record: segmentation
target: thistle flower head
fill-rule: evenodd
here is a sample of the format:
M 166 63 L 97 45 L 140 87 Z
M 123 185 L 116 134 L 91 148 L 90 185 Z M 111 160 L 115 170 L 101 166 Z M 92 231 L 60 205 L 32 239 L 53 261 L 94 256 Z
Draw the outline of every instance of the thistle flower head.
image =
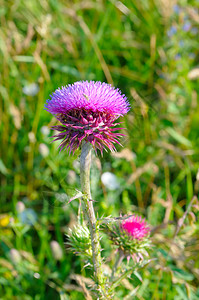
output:
M 127 219 L 123 220 L 121 224 L 121 229 L 125 231 L 130 237 L 130 238 L 140 240 L 148 236 L 150 231 L 150 230 L 147 224 L 144 219 L 143 219 L 139 216 L 137 216 L 133 215 Z
M 82 141 L 90 142 L 95 150 L 98 149 L 102 152 L 106 147 L 113 151 L 115 150 L 114 143 L 119 143 L 118 138 L 122 136 L 122 134 L 114 132 L 122 128 L 115 128 L 115 126 L 119 124 L 114 122 L 117 118 L 124 115 L 129 111 L 130 107 L 126 97 L 122 95 L 120 90 L 115 88 L 108 84 L 99 82 L 89 81 L 80 81 L 57 90 L 52 95 L 45 105 L 45 109 L 55 116 L 62 124 L 53 127 L 53 129 L 61 132 L 54 136 L 57 140 L 61 140 L 60 149 L 68 148 L 73 152 L 81 145 Z
M 115 222 L 105 225 L 105 229 L 113 243 L 120 249 L 128 256 L 131 255 L 132 257 L 136 255 L 148 256 L 147 249 L 150 245 L 149 235 L 150 231 L 149 227 L 144 219 L 139 216 L 132 215 L 128 218 L 124 218 L 119 222 Z

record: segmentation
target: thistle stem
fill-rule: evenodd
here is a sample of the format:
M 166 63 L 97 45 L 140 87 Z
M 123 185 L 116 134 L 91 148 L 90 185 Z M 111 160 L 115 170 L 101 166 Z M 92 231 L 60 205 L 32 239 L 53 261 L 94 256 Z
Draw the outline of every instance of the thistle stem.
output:
M 83 143 L 82 148 L 80 159 L 80 175 L 81 185 L 83 196 L 84 207 L 86 216 L 88 220 L 88 222 L 91 238 L 92 252 L 92 256 L 94 272 L 94 276 L 99 290 L 103 290 L 102 285 L 103 287 L 103 282 L 101 266 L 102 262 L 101 261 L 101 249 L 99 239 L 99 235 L 97 227 L 95 214 L 92 201 L 91 199 L 90 182 L 90 173 L 91 159 L 91 155 L 92 145 L 89 143 Z

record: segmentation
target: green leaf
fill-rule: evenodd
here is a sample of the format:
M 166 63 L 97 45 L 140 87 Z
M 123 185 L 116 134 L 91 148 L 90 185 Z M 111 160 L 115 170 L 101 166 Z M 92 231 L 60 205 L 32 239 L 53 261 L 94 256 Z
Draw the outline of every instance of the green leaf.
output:
M 190 281 L 194 279 L 194 276 L 186 271 L 183 270 L 174 266 L 170 266 L 171 270 L 172 270 L 175 277 L 181 279 L 185 280 L 186 281 Z
M 179 295 L 180 297 L 181 295 L 180 299 L 185 300 L 189 300 L 188 296 L 187 295 L 181 286 L 177 286 L 176 289 Z
M 0 160 L 0 173 L 3 173 L 1 174 L 6 175 L 10 173 L 9 171 L 6 167 L 1 159 Z
M 60 300 L 68 300 L 69 299 L 68 295 L 66 295 L 62 290 L 60 293 Z
M 170 127 L 165 130 L 171 135 L 169 136 L 171 136 L 177 141 L 181 144 L 182 144 L 188 147 L 192 147 L 192 143 L 186 138 L 173 129 L 173 128 Z
M 133 273 L 132 273 L 131 277 L 133 281 L 133 284 L 134 286 L 141 285 L 143 280 L 142 279 L 141 275 L 136 271 Z

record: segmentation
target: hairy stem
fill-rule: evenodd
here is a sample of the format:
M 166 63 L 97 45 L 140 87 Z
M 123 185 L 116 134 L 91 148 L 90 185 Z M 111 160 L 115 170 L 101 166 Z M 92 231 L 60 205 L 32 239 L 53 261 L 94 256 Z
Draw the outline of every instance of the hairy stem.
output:
M 80 172 L 81 186 L 83 195 L 83 199 L 86 217 L 87 217 L 91 237 L 92 251 L 92 255 L 94 271 L 94 276 L 99 289 L 103 290 L 102 285 L 103 287 L 103 282 L 101 266 L 101 249 L 99 239 L 99 235 L 97 227 L 95 214 L 93 206 L 93 203 L 91 199 L 90 184 L 90 173 L 91 159 L 91 155 L 92 145 L 89 143 L 85 143 L 82 145 L 82 149 L 80 159 Z

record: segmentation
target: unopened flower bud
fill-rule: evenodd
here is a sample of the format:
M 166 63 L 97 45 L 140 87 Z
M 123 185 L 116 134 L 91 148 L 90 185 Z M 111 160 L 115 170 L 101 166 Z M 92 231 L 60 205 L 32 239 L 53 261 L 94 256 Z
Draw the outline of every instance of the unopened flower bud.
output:
M 78 225 L 73 227 L 73 229 L 70 229 L 69 232 L 68 236 L 69 240 L 69 244 L 74 252 L 77 254 L 80 254 L 88 258 L 91 258 L 92 256 L 92 252 L 91 243 L 90 234 L 89 230 L 86 225 L 83 226 L 79 224 Z

